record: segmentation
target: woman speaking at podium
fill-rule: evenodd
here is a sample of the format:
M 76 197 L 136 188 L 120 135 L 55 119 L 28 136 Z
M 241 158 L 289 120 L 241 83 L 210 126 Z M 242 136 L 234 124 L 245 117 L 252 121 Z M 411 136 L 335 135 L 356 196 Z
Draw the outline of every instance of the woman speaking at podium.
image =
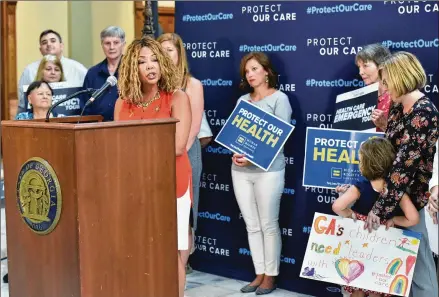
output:
M 172 117 L 180 120 L 176 125 L 176 187 L 177 209 L 178 243 L 178 264 L 179 286 L 179 296 L 183 297 L 186 277 L 185 268 L 189 254 L 191 242 L 190 221 L 190 212 L 192 196 L 192 171 L 186 148 L 191 124 L 191 110 L 188 97 L 183 91 L 178 90 L 180 82 L 178 73 L 171 59 L 158 42 L 148 36 L 134 41 L 128 46 L 126 53 L 122 59 L 119 72 L 119 97 L 116 102 L 114 114 L 114 120 L 131 120 L 168 118 Z
M 243 293 L 255 292 L 257 296 L 271 293 L 276 287 L 274 279 L 279 273 L 281 246 L 281 235 L 278 221 L 281 196 L 284 189 L 285 163 L 282 149 L 267 172 L 252 164 L 240 154 L 233 154 L 232 178 L 235 195 L 247 229 L 249 243 L 256 274 L 255 280 L 241 289 Z M 272 114 L 287 122 L 291 121 L 292 110 L 287 95 L 276 89 L 277 77 L 273 68 L 267 56 L 259 51 L 247 55 L 242 58 L 240 67 L 241 81 L 241 88 L 251 91 L 239 99 L 248 101 L 267 112 Z

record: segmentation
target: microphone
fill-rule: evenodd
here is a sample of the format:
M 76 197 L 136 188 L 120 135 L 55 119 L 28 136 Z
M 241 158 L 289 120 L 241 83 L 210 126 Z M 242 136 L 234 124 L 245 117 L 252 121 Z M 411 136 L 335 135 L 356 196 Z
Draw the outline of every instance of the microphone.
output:
M 66 98 L 58 101 L 51 106 L 46 114 L 46 122 L 49 122 L 49 119 L 53 109 L 59 105 L 83 93 L 90 93 L 95 92 L 96 94 L 96 90 L 91 88 L 88 88 L 84 90 L 81 90 L 72 94 Z
M 84 107 L 84 108 L 86 107 L 95 101 L 98 97 L 102 96 L 105 91 L 109 88 L 116 85 L 117 83 L 117 78 L 114 76 L 109 76 L 106 81 L 104 85 L 99 89 L 94 92 L 91 97 L 86 103 Z

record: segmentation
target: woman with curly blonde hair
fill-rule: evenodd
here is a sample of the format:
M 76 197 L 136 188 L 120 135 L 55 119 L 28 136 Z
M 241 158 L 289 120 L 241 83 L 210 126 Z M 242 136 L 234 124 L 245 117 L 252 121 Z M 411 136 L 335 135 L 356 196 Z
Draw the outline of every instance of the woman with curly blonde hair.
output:
M 179 296 L 183 297 L 186 277 L 185 268 L 189 254 L 191 242 L 190 211 L 192 200 L 192 171 L 186 148 L 191 124 L 191 110 L 189 100 L 186 94 L 179 89 L 180 78 L 172 61 L 158 42 L 148 36 L 134 41 L 128 46 L 126 53 L 122 59 L 119 71 L 119 91 L 120 95 L 116 103 L 114 115 L 114 120 L 132 120 L 166 118 L 174 117 L 180 121 L 176 124 L 176 187 L 177 209 L 178 243 Z

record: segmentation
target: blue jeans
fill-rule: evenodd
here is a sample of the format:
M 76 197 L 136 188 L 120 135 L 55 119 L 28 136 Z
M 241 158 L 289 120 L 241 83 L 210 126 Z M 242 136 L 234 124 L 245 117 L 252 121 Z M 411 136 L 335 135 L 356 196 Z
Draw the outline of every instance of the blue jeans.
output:
M 199 200 L 199 192 L 200 182 L 202 170 L 202 164 L 201 147 L 200 142 L 197 137 L 188 152 L 189 157 L 192 169 L 193 196 L 192 212 L 193 220 L 193 230 L 196 231 L 197 227 L 198 210 Z
M 421 239 L 414 271 L 411 289 L 409 297 L 438 297 L 438 283 L 434 261 L 431 249 L 429 243 L 428 235 L 425 223 L 425 208 L 419 211 L 420 221 L 417 225 L 407 228 L 408 229 L 422 234 L 422 239 Z

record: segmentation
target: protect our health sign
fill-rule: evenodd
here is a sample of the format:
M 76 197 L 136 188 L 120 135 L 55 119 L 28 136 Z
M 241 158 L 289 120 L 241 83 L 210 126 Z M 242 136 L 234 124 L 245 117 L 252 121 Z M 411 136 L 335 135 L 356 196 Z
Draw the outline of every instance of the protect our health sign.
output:
M 385 133 L 376 132 L 354 131 L 308 127 L 306 135 L 305 150 L 304 172 L 303 177 L 303 186 L 308 187 L 335 188 L 340 185 L 345 184 L 353 184 L 361 179 L 361 174 L 359 168 L 359 148 L 363 142 L 372 137 L 383 137 Z
M 294 129 L 294 126 L 263 110 L 247 101 L 240 100 L 216 138 L 215 141 L 232 151 L 236 153 L 243 154 L 250 162 L 266 171 L 267 171 L 290 135 Z
M 371 233 L 363 228 L 363 222 L 315 212 L 312 227 L 300 273 L 300 277 L 310 279 L 354 287 L 399 296 L 408 296 L 411 285 L 421 238 L 421 234 L 416 232 L 394 228 L 385 231 L 385 226 L 381 226 Z

